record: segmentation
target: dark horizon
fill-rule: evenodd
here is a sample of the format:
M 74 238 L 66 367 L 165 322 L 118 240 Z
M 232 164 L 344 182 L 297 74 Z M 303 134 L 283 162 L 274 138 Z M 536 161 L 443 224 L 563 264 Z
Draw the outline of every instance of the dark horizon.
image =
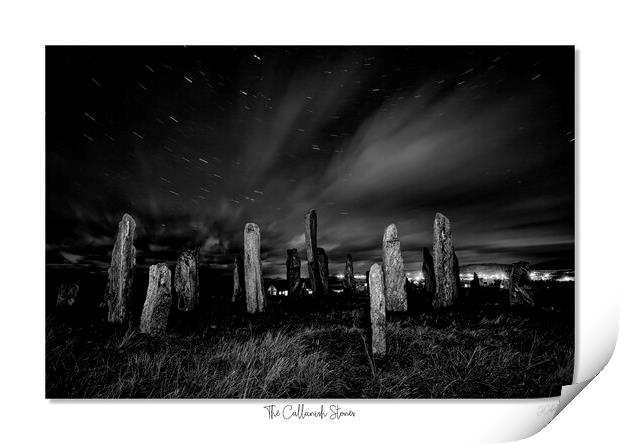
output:
M 253 221 L 260 226 L 264 276 L 284 276 L 287 248 L 297 248 L 303 261 L 302 276 L 307 276 L 303 215 L 314 207 L 318 216 L 318 245 L 327 251 L 331 275 L 343 271 L 346 254 L 353 256 L 356 274 L 365 272 L 373 262 L 380 262 L 383 229 L 391 223 L 397 224 L 405 268 L 409 272 L 420 270 L 423 247 L 431 247 L 433 219 L 437 211 L 450 217 L 459 263 L 555 262 L 574 265 L 574 47 L 47 47 L 46 58 L 46 263 L 108 266 L 119 219 L 125 211 L 135 217 L 138 266 L 176 259 L 180 249 L 201 244 L 201 264 L 227 270 L 243 247 L 244 223 Z

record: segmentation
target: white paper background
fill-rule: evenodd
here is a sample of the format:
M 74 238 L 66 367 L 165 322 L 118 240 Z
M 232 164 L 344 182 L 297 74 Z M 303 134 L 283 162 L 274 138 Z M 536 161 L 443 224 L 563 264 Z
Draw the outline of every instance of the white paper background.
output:
M 262 402 L 155 401 L 52 402 L 44 399 L 44 155 L 44 44 L 561 44 L 576 44 L 578 51 L 578 125 L 576 130 L 578 153 L 578 333 L 575 382 L 585 381 L 599 372 L 611 356 L 617 336 L 618 306 L 618 196 L 620 115 L 619 111 L 618 8 L 614 2 L 524 1 L 410 2 L 314 1 L 292 6 L 292 2 L 234 2 L 210 6 L 209 2 L 113 1 L 86 6 L 85 1 L 23 2 L 0 5 L 0 127 L 2 227 L 2 293 L 0 332 L 0 436 L 3 442 L 211 442 L 215 441 L 280 442 L 379 440 L 404 442 L 489 442 L 521 438 L 536 432 L 551 420 L 560 400 L 492 401 L 351 402 L 339 400 L 341 407 L 355 410 L 358 416 L 337 421 L 268 421 Z M 613 413 L 618 393 L 618 357 L 533 442 L 575 438 L 610 442 L 619 436 Z

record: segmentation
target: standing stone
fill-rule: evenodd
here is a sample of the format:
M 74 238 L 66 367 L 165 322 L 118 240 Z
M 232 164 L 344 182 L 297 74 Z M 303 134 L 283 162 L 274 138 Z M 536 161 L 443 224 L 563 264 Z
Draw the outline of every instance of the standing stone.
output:
M 258 226 L 254 223 L 246 223 L 244 233 L 244 269 L 245 281 L 246 305 L 248 313 L 263 312 L 265 308 L 265 299 L 262 274 L 260 254 L 260 231 Z
M 288 288 L 288 296 L 294 300 L 300 299 L 303 289 L 301 278 L 301 261 L 298 255 L 297 248 L 287 249 L 287 257 L 286 264 Z
M 423 275 L 425 283 L 424 284 L 424 289 L 427 294 L 434 295 L 435 293 L 435 286 L 436 282 L 434 268 L 433 258 L 431 253 L 428 248 L 424 247 L 423 250 Z
M 76 303 L 78 295 L 79 289 L 79 285 L 72 283 L 68 284 L 63 282 L 58 289 L 56 307 L 71 307 Z
M 174 287 L 177 298 L 177 308 L 181 311 L 193 311 L 199 300 L 199 288 L 198 263 L 199 249 L 187 250 L 182 252 L 176 264 L 174 279 Z
M 233 287 L 232 302 L 235 303 L 238 301 L 240 301 L 243 295 L 242 278 L 241 279 L 242 273 L 240 270 L 240 261 L 238 256 L 235 256 L 233 266 Z
M 320 290 L 319 296 L 324 298 L 328 296 L 329 290 L 329 277 L 328 262 L 328 258 L 324 249 L 322 248 L 317 248 L 317 252 L 316 256 L 318 264 L 320 285 L 316 285 Z
M 143 308 L 140 323 L 140 332 L 155 336 L 161 336 L 165 335 L 172 301 L 171 284 L 171 272 L 167 265 L 163 263 L 149 266 L 149 280 L 146 298 Z
M 317 217 L 315 209 L 311 209 L 305 216 L 305 231 L 306 249 L 308 264 L 308 273 L 313 295 L 315 297 L 323 293 L 320 284 L 320 275 L 317 254 Z
M 382 267 L 376 263 L 371 266 L 369 277 L 370 309 L 372 344 L 372 348 L 373 356 L 380 358 L 385 357 L 386 353 L 386 301 L 384 287 L 384 279 Z
M 471 284 L 471 288 L 472 292 L 475 292 L 479 290 L 480 286 L 479 277 L 476 272 L 474 272 L 473 277 Z
M 407 311 L 407 301 L 405 284 L 406 280 L 403 262 L 400 249 L 400 242 L 398 238 L 396 225 L 392 224 L 385 228 L 383 239 L 383 271 L 385 282 L 386 309 L 389 311 Z
M 437 212 L 434 223 L 434 266 L 436 283 L 435 288 L 435 294 L 433 300 L 433 306 L 434 308 L 451 306 L 457 296 L 458 289 L 455 277 L 454 251 L 449 218 Z
M 108 281 L 104 298 L 107 304 L 108 310 L 108 322 L 115 323 L 124 323 L 130 321 L 131 316 L 132 300 L 133 271 L 136 263 L 136 252 L 133 242 L 135 230 L 135 221 L 130 215 L 124 214 L 118 226 L 118 231 L 112 254 L 111 264 L 108 270 Z
M 532 291 L 529 264 L 526 262 L 513 263 L 511 269 L 509 283 L 509 301 L 510 305 L 523 305 L 534 306 L 534 301 L 531 295 Z
M 355 293 L 355 285 L 353 265 L 352 258 L 349 253 L 346 258 L 343 285 L 345 291 L 348 295 Z
M 456 291 L 455 298 L 459 298 L 457 297 L 460 296 L 461 283 L 460 278 L 460 269 L 458 259 L 454 250 L 453 248 L 453 270 L 454 280 L 456 284 Z

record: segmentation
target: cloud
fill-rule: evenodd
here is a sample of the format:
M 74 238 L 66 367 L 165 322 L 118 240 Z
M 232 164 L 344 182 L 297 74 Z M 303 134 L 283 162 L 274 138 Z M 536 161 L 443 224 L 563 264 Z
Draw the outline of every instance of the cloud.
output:
M 59 252 L 59 253 L 64 259 L 73 264 L 79 263 L 79 262 L 84 260 L 84 256 L 75 254 L 73 254 L 63 251 Z
M 381 257 L 382 232 L 389 223 L 397 224 L 406 270 L 419 268 L 422 247 L 431 245 L 434 213 L 440 211 L 450 217 L 460 263 L 544 259 L 570 255 L 574 236 L 574 148 L 565 136 L 572 127 L 570 98 L 572 85 L 549 72 L 532 83 L 527 66 L 532 50 L 541 61 L 537 68 L 563 66 L 541 49 L 512 50 L 516 60 L 502 68 L 507 56 L 488 70 L 497 50 L 477 49 L 476 56 L 458 49 L 352 48 L 267 48 L 250 66 L 242 61 L 243 49 L 210 49 L 188 61 L 170 49 L 170 64 L 195 80 L 178 85 L 176 68 L 157 71 L 148 94 L 128 95 L 126 101 L 104 101 L 81 90 L 95 117 L 107 116 L 87 130 L 93 141 L 70 138 L 84 122 L 68 124 L 62 116 L 82 115 L 82 101 L 60 103 L 48 113 L 51 120 L 47 161 L 47 240 L 50 260 L 69 261 L 56 253 L 63 250 L 76 260 L 108 262 L 121 215 L 128 211 L 137 221 L 135 242 L 139 261 L 174 260 L 182 249 L 202 245 L 202 262 L 225 270 L 243 250 L 243 228 L 250 220 L 260 225 L 264 274 L 283 276 L 287 248 L 297 248 L 305 261 L 304 214 L 313 207 L 318 213 L 318 244 L 327 250 L 333 270 L 341 269 L 348 253 L 361 273 Z M 131 65 L 141 77 L 145 67 L 134 56 L 126 58 L 128 72 L 109 71 L 121 92 L 132 91 Z M 87 58 L 97 57 L 90 48 Z

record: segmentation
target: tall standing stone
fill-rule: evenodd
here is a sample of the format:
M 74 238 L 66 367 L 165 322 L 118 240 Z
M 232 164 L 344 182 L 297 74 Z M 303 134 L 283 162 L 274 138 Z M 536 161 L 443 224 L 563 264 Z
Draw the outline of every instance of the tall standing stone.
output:
M 263 312 L 265 308 L 265 299 L 262 274 L 260 254 L 260 231 L 258 226 L 254 223 L 246 223 L 244 233 L 244 266 L 246 303 L 247 313 Z
M 353 294 L 355 291 L 355 287 L 354 272 L 352 258 L 349 253 L 346 258 L 343 285 L 344 289 L 347 294 Z
M 534 306 L 534 301 L 531 294 L 532 293 L 530 273 L 529 264 L 526 262 L 513 263 L 511 269 L 509 283 L 509 301 L 510 305 L 523 305 Z
M 287 249 L 287 257 L 286 264 L 288 288 L 288 296 L 295 301 L 301 297 L 303 288 L 301 277 L 301 261 L 298 255 L 297 248 Z
M 424 289 L 427 294 L 434 295 L 435 293 L 435 287 L 436 281 L 434 269 L 434 263 L 432 255 L 428 248 L 424 247 L 423 250 L 423 265 Z
M 433 301 L 434 308 L 451 306 L 457 296 L 458 288 L 457 280 L 455 278 L 455 265 L 454 261 L 455 257 L 450 224 L 450 220 L 441 213 L 437 213 L 434 222 L 434 266 L 436 283 Z
M 199 249 L 187 250 L 182 252 L 176 264 L 174 278 L 174 287 L 177 298 L 177 308 L 181 311 L 193 311 L 199 300 L 199 288 L 198 265 Z
M 233 266 L 233 287 L 232 302 L 234 303 L 240 301 L 243 295 L 242 273 L 240 269 L 240 261 L 238 256 L 235 256 Z
M 74 283 L 62 283 L 58 289 L 56 307 L 72 307 L 77 301 L 78 294 L 79 290 L 79 286 Z
M 317 248 L 317 256 L 316 256 L 318 264 L 320 285 L 317 286 L 321 289 L 319 295 L 324 298 L 328 296 L 329 290 L 329 279 L 328 258 L 324 249 L 322 248 Z
M 317 217 L 315 209 L 311 209 L 305 216 L 305 231 L 306 249 L 308 264 L 308 270 L 309 278 L 312 290 L 313 296 L 320 296 L 323 292 L 321 286 L 319 267 L 317 253 Z
M 371 266 L 369 277 L 370 310 L 371 328 L 371 338 L 373 356 L 380 358 L 386 356 L 386 303 L 383 272 L 382 267 L 376 263 Z
M 405 284 L 406 280 L 397 229 L 395 225 L 391 223 L 385 230 L 383 238 L 383 269 L 385 284 L 386 310 L 390 311 L 407 311 L 407 300 Z
M 135 229 L 135 221 L 130 215 L 124 214 L 118 226 L 118 231 L 112 254 L 111 264 L 108 270 L 108 281 L 104 298 L 107 304 L 108 310 L 108 322 L 115 323 L 124 323 L 130 321 L 132 309 L 132 296 L 133 272 L 136 262 L 136 250 L 133 244 Z
M 165 335 L 172 301 L 171 282 L 171 272 L 167 265 L 163 263 L 149 266 L 149 280 L 147 293 L 142 312 L 140 323 L 140 332 L 155 336 L 161 336 Z

